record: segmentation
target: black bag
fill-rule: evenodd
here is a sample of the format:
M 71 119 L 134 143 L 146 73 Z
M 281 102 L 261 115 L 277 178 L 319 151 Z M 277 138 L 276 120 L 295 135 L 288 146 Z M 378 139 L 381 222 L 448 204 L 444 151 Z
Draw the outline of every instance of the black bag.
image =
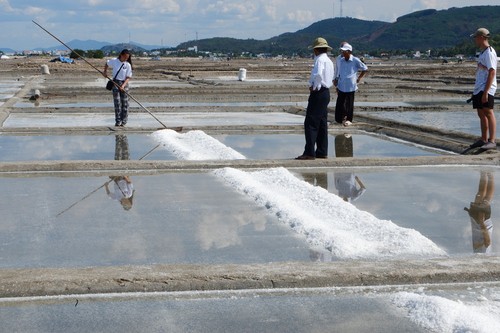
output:
M 112 90 L 114 86 L 114 82 L 112 80 L 108 80 L 107 84 L 106 85 L 106 89 L 108 90 Z
M 123 63 L 120 68 L 115 75 L 113 79 L 114 80 L 108 80 L 107 84 L 106 85 L 106 89 L 111 91 L 115 85 L 113 81 L 115 81 L 116 78 L 118 74 L 124 65 Z

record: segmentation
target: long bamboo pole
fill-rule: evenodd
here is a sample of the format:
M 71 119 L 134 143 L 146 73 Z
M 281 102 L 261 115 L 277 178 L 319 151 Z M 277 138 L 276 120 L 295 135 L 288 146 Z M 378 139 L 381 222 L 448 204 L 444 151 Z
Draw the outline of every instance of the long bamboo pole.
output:
M 112 80 L 111 78 L 106 75 L 104 75 L 104 72 L 95 67 L 92 63 L 89 62 L 86 58 L 79 54 L 74 50 L 57 37 L 50 32 L 38 23 L 33 20 L 32 21 L 32 22 L 43 30 L 48 34 L 59 42 L 83 60 L 94 69 L 99 72 L 102 76 L 106 77 L 108 80 Z M 148 113 L 158 122 L 166 129 L 167 127 L 164 123 L 159 120 L 155 115 L 130 94 L 128 92 L 124 91 L 125 94 L 134 101 L 143 109 Z M 113 83 L 118 87 L 118 86 L 114 81 Z

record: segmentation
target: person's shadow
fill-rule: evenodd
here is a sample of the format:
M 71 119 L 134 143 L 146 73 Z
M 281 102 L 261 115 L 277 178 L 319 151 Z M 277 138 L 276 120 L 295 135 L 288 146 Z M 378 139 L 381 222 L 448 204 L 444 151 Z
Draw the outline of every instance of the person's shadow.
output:
M 471 202 L 469 208 L 465 207 L 464 210 L 467 211 L 470 218 L 472 233 L 472 244 L 474 253 L 489 253 L 491 252 L 493 224 L 491 217 L 491 204 L 495 190 L 494 177 L 493 173 L 489 172 L 481 171 L 478 190 L 473 202 Z
M 110 176 L 110 181 L 105 183 L 105 189 L 108 197 L 119 202 L 122 206 L 127 211 L 131 209 L 133 205 L 133 199 L 135 191 L 132 181 L 129 176 L 123 175 L 118 176 Z M 129 160 L 129 148 L 127 136 L 123 134 L 117 134 L 115 137 L 115 160 Z M 110 190 L 109 185 L 111 183 L 113 183 L 113 191 Z

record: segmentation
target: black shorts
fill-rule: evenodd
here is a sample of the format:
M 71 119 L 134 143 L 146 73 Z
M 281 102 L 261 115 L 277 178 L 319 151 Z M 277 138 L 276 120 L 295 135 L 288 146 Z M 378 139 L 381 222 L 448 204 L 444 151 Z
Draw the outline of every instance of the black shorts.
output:
M 482 100 L 483 91 L 482 93 L 482 91 L 477 94 L 472 96 L 473 108 L 476 109 L 480 109 L 484 108 L 489 109 L 493 109 L 494 107 L 494 96 L 489 94 L 488 95 L 488 102 L 483 104 L 481 100 Z

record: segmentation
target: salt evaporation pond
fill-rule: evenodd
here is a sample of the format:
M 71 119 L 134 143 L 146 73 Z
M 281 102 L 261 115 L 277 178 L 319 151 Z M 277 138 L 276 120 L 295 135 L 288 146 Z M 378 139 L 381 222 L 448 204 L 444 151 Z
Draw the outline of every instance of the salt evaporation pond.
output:
M 250 125 L 271 125 L 276 126 L 299 125 L 303 125 L 304 117 L 299 115 L 295 115 L 284 112 L 196 112 L 155 112 L 155 116 L 161 120 L 165 125 L 170 127 L 187 126 L 227 126 Z M 2 127 L 11 128 L 55 128 L 68 127 L 68 123 L 72 127 L 114 127 L 114 116 L 112 104 L 108 104 L 108 113 L 96 113 L 58 112 L 57 114 L 37 113 L 11 113 L 5 121 Z M 129 125 L 135 127 L 161 128 L 163 127 L 150 115 L 144 111 L 137 112 L 132 109 L 129 115 Z
M 500 325 L 499 285 L 479 284 L 452 286 L 443 285 L 433 286 L 366 287 L 223 291 L 203 292 L 141 293 L 25 297 L 0 299 L 0 320 L 5 331 L 60 331 L 83 332 L 94 331 L 107 332 L 140 331 L 167 332 L 329 332 L 333 326 L 337 331 L 366 333 L 435 332 L 465 332 L 488 333 L 495 332 Z
M 480 126 L 479 119 L 475 110 L 474 111 L 471 106 L 471 110 L 466 112 L 460 111 L 407 111 L 404 112 L 388 111 L 359 112 L 358 114 L 411 124 L 416 125 L 434 127 L 442 130 L 459 132 L 476 135 L 480 136 Z
M 0 135 L 0 161 L 65 160 L 110 160 L 115 159 L 115 150 L 128 151 L 130 160 L 173 160 L 178 159 L 170 151 L 157 147 L 158 143 L 148 134 L 140 134 L 128 133 L 119 134 L 115 132 L 108 135 L 40 135 L 35 136 L 21 135 Z M 342 134 L 329 136 L 329 154 L 330 158 L 339 157 L 397 157 L 430 156 L 445 152 L 439 152 L 399 141 L 393 141 L 386 137 L 359 133 L 357 134 Z M 290 159 L 302 153 L 304 142 L 303 134 L 254 134 L 244 135 L 213 135 L 217 140 L 239 152 L 249 159 Z

